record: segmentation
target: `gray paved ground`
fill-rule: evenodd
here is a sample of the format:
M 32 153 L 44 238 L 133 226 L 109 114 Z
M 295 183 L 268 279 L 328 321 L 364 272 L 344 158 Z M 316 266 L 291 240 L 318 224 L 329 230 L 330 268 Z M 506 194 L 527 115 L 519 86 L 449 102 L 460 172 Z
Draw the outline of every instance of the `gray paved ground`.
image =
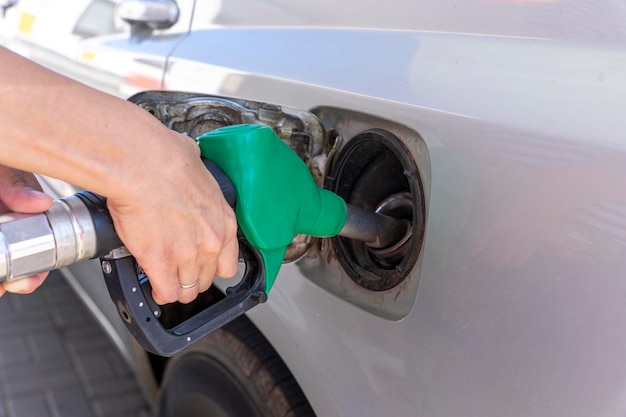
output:
M 135 380 L 117 351 L 62 277 L 54 273 L 39 290 L 29 295 L 6 294 L 0 301 L 0 417 L 150 417 L 149 409 L 140 392 Z

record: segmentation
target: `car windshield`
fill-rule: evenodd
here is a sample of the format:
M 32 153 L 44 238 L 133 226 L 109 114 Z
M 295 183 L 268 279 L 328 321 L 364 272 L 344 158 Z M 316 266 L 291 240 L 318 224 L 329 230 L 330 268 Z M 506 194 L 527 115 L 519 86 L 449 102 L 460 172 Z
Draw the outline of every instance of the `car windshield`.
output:
M 88 38 L 92 37 L 113 34 L 123 31 L 115 25 L 115 20 L 114 16 L 115 6 L 114 2 L 107 0 L 93 0 L 89 5 L 78 20 L 72 33 L 83 38 Z

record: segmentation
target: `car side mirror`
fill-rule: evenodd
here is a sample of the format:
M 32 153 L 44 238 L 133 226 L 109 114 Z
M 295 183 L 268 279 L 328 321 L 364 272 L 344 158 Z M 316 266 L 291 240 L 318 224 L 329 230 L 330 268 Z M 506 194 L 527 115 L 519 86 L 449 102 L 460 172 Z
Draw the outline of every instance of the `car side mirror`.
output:
M 13 6 L 19 1 L 17 0 L 0 0 L 0 8 L 2 12 L 2 16 L 5 16 L 6 10 L 7 10 Z
M 131 27 L 131 36 L 137 40 L 141 40 L 150 35 L 153 30 L 166 29 L 174 25 L 178 20 L 180 12 L 176 1 L 170 0 L 123 0 L 117 5 L 116 14 L 120 19 L 129 23 Z

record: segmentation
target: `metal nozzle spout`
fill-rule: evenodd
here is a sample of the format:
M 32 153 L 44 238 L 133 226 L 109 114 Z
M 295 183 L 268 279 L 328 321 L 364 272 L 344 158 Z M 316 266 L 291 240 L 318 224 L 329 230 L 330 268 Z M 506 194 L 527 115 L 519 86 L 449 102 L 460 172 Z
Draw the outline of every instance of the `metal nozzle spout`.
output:
M 411 223 L 407 220 L 399 219 L 351 205 L 347 205 L 347 217 L 346 222 L 339 234 L 340 236 L 365 242 L 369 246 L 373 248 L 386 248 L 394 245 L 406 239 L 411 230 Z

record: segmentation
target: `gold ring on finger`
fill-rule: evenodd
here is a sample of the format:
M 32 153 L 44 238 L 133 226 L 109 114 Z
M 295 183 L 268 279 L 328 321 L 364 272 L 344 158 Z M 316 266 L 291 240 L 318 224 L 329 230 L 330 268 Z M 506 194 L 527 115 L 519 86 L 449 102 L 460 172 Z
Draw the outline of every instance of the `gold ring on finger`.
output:
M 199 280 L 196 280 L 196 281 L 190 284 L 181 284 L 179 285 L 181 289 L 190 289 L 194 287 L 198 284 Z

